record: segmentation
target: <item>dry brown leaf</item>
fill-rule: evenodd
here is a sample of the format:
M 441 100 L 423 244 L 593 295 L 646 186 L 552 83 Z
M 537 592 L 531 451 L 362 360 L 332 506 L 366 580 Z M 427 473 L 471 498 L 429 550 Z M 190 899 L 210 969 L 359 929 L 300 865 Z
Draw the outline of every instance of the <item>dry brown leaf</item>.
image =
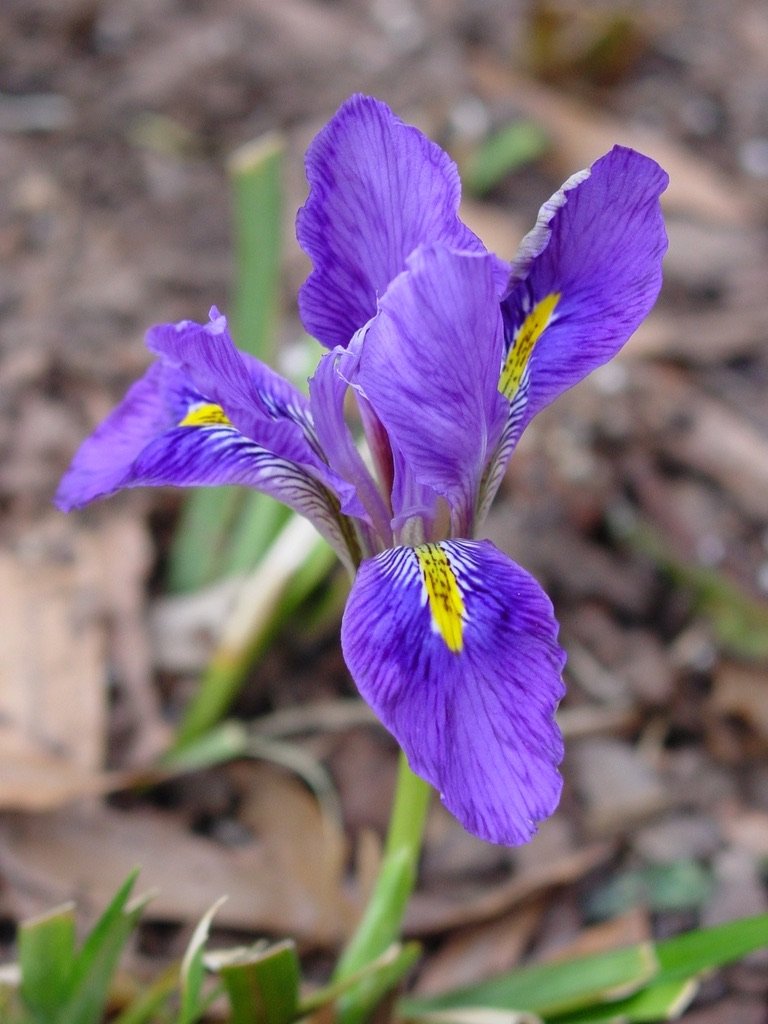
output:
M 5 731 L 0 752 L 0 806 L 40 806 L 40 786 L 44 764 L 49 763 L 52 772 L 70 774 L 60 793 L 70 799 L 73 780 L 78 776 L 84 781 L 101 766 L 106 726 L 106 673 L 103 629 L 97 618 L 104 551 L 103 538 L 95 532 L 81 530 L 73 521 L 50 519 L 25 533 L 14 545 L 0 551 L 0 716 Z M 53 778 L 50 785 L 57 787 L 64 780 Z
M 465 928 L 449 939 L 430 957 L 420 974 L 416 988 L 418 993 L 426 996 L 473 984 L 512 969 L 523 955 L 544 912 L 544 901 L 532 901 L 499 920 Z
M 763 521 L 768 507 L 768 438 L 740 414 L 688 382 L 681 373 L 666 367 L 643 365 L 633 369 L 632 382 L 636 412 L 650 433 L 658 448 L 682 464 L 718 482 L 739 504 L 747 514 Z
M 723 662 L 716 667 L 711 702 L 713 708 L 718 714 L 734 717 L 745 723 L 764 739 L 768 739 L 768 675 L 764 666 L 755 666 L 730 662 Z
M 69 758 L 32 749 L 24 742 L 19 743 L 19 734 L 16 730 L 0 727 L 0 805 L 4 811 L 42 812 L 54 809 L 87 796 L 96 796 L 121 788 L 127 781 L 125 777 L 111 773 L 101 773 L 82 768 Z
M 734 188 L 734 181 L 704 161 L 700 154 L 690 154 L 670 140 L 635 125 L 630 125 L 553 89 L 516 74 L 507 64 L 501 64 L 484 53 L 470 65 L 474 83 L 481 95 L 490 99 L 513 97 L 518 111 L 537 122 L 551 137 L 559 174 L 566 175 L 589 164 L 617 143 L 632 147 L 656 159 L 670 175 L 670 184 L 664 200 L 668 209 L 696 216 L 707 222 L 752 226 L 758 213 L 758 205 L 743 182 Z
M 143 619 L 143 586 L 150 558 L 145 528 L 133 518 L 113 518 L 85 529 L 74 519 L 55 515 L 25 532 L 14 544 L 0 551 L 0 710 L 0 808 L 46 810 L 82 796 L 106 792 L 125 783 L 122 776 L 102 773 L 107 723 L 107 680 L 111 674 L 123 689 L 129 724 L 138 741 L 133 759 L 145 763 L 167 744 L 167 735 L 154 694 Z
M 702 313 L 674 314 L 659 310 L 653 312 L 640 326 L 620 354 L 620 358 L 646 358 L 656 356 L 697 365 L 715 365 L 731 359 L 756 353 L 763 348 L 765 340 L 765 326 L 768 321 L 768 310 L 764 304 L 755 302 L 752 306 L 739 305 L 737 309 L 731 305 Z
M 763 859 L 768 858 L 768 813 L 762 811 L 740 811 L 724 823 L 724 832 L 732 844 L 747 851 L 755 857 Z
M 551 959 L 565 961 L 585 956 L 607 952 L 622 947 L 649 941 L 653 936 L 647 908 L 636 907 L 623 914 L 608 921 L 584 929 L 576 939 L 554 952 Z
M 670 794 L 650 762 L 641 751 L 626 742 L 610 738 L 585 740 L 573 746 L 569 755 L 576 785 L 585 803 L 583 819 L 584 827 L 594 834 L 604 835 L 624 831 L 633 824 L 668 806 Z
M 493 919 L 549 889 L 574 882 L 609 858 L 615 849 L 611 843 L 597 843 L 563 855 L 545 863 L 530 867 L 503 883 L 466 896 L 458 892 L 452 897 L 440 892 L 414 894 L 406 918 L 406 933 L 413 935 L 428 935 Z
M 534 224 L 528 224 L 507 209 L 484 202 L 478 202 L 464 198 L 461 205 L 461 216 L 464 221 L 483 241 L 486 247 L 503 259 L 512 261 L 516 255 L 519 244 L 524 235 L 532 228 Z
M 289 887 L 294 916 L 308 918 L 305 935 L 311 923 L 316 942 L 348 935 L 361 909 L 350 902 L 342 888 L 347 852 L 345 838 L 338 823 L 325 813 L 307 788 L 285 773 L 265 765 L 240 765 L 241 777 L 247 779 L 246 796 L 240 810 L 240 818 L 261 840 L 273 869 L 278 869 L 283 888 Z
M 735 1024 L 764 1024 L 765 1018 L 765 1006 L 764 999 L 760 996 L 751 997 L 747 996 L 732 996 L 717 1001 L 707 1006 L 697 1008 L 685 1014 L 683 1020 L 685 1024 L 724 1024 L 729 1021 Z
M 341 887 L 346 842 L 337 827 L 322 815 L 315 800 L 301 784 L 268 766 L 254 766 L 251 774 L 252 796 L 248 802 L 248 821 L 257 839 L 245 847 L 231 848 L 192 834 L 175 817 L 148 810 L 117 811 L 100 806 L 73 808 L 45 815 L 9 817 L 0 826 L 0 867 L 14 916 L 27 916 L 74 897 L 87 913 L 104 907 L 128 872 L 140 865 L 140 889 L 157 891 L 145 914 L 147 918 L 189 923 L 198 919 L 219 896 L 229 896 L 216 918 L 225 927 L 292 935 L 315 946 L 334 946 L 347 934 L 354 912 Z
M 115 678 L 119 681 L 126 725 L 131 735 L 130 764 L 146 764 L 167 748 L 170 738 L 170 730 L 163 720 L 154 683 L 145 611 L 145 584 L 151 568 L 152 550 L 146 527 L 137 518 L 123 515 L 111 518 L 104 523 L 100 533 L 104 553 L 102 582 L 109 627 L 108 634 L 109 650 Z

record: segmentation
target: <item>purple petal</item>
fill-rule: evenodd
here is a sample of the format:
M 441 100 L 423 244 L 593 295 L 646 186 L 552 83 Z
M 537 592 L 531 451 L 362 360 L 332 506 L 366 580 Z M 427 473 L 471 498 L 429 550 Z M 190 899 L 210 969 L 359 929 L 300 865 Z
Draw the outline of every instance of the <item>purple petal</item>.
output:
M 661 285 L 661 262 L 668 245 L 659 200 L 669 178 L 654 161 L 630 149 L 617 146 L 588 169 L 576 173 L 542 208 L 535 228 L 524 239 L 513 267 L 510 291 L 502 303 L 508 349 L 499 386 L 510 401 L 508 420 L 484 481 L 478 517 L 480 521 L 490 505 L 519 436 L 536 413 L 618 352 L 653 306 Z
M 405 268 L 407 258 L 418 245 L 439 242 L 459 250 L 484 252 L 483 244 L 459 219 L 460 183 L 456 167 L 444 151 L 415 128 L 404 124 L 384 103 L 359 94 L 349 99 L 314 140 L 306 155 L 306 172 L 311 191 L 297 218 L 297 240 L 313 262 L 314 270 L 300 291 L 299 306 L 306 329 L 328 347 L 346 346 L 356 331 L 375 314 L 377 299 L 384 294 L 390 282 Z
M 350 556 L 340 528 L 339 506 L 351 515 L 366 518 L 352 485 L 338 476 L 316 452 L 306 399 L 288 415 L 284 398 L 291 399 L 291 386 L 276 375 L 271 375 L 254 360 L 238 362 L 240 355 L 223 335 L 210 335 L 196 323 L 155 328 L 149 335 L 162 356 L 129 391 L 123 401 L 82 445 L 61 483 L 55 501 L 65 512 L 125 487 L 170 485 L 185 486 L 237 484 L 262 490 L 309 518 L 346 561 Z M 261 406 L 250 412 L 236 404 L 258 384 L 262 384 Z M 205 374 L 217 361 L 229 360 L 234 370 L 222 372 L 223 386 Z M 238 415 L 252 433 L 248 437 L 232 422 Z M 200 380 L 211 392 L 202 394 L 195 385 Z M 181 360 L 187 351 L 183 340 L 189 341 L 189 360 Z M 196 371 L 193 385 L 189 369 Z M 242 381 L 234 372 L 242 371 Z M 172 346 L 179 340 L 178 352 Z
M 246 438 L 231 426 L 213 425 L 200 427 L 177 427 L 154 438 L 135 459 L 119 486 L 124 487 L 173 485 L 178 486 L 240 485 L 263 491 L 309 519 L 334 548 L 344 561 L 348 563 L 348 546 L 341 530 L 335 497 L 324 483 L 300 465 L 280 458 L 264 447 Z
M 308 399 L 284 378 L 253 357 L 236 349 L 228 332 L 226 319 L 213 309 L 211 322 L 203 325 L 190 321 L 156 326 L 148 332 L 147 341 L 150 348 L 176 367 L 206 399 L 220 405 L 229 421 L 242 435 L 278 458 L 305 468 L 338 496 L 344 513 L 364 519 L 366 514 L 355 492 L 354 483 L 346 480 L 329 467 L 314 427 Z
M 465 532 L 471 522 L 482 472 L 499 438 L 508 405 L 498 391 L 498 375 L 504 345 L 493 256 L 464 254 L 436 246 L 417 250 L 408 261 L 408 271 L 399 276 L 381 300 L 378 313 L 365 334 L 357 380 L 388 433 L 394 449 L 402 453 L 402 463 L 415 479 L 444 497 L 454 509 L 456 532 Z M 395 507 L 395 515 L 406 515 L 412 510 Z
M 54 500 L 57 506 L 65 512 L 80 507 L 97 498 L 113 493 L 122 486 L 122 482 L 136 457 L 152 439 L 181 420 L 191 401 L 198 397 L 191 392 L 185 377 L 175 367 L 159 362 L 151 366 L 140 380 L 131 386 L 124 399 L 81 446 L 61 482 Z
M 210 323 L 201 324 L 191 321 L 157 325 L 147 332 L 147 344 L 163 361 L 176 367 L 199 393 L 225 409 L 228 417 L 243 434 L 255 438 L 262 430 L 262 420 L 284 422 L 287 426 L 284 432 L 288 447 L 278 453 L 287 458 L 300 459 L 314 442 L 308 401 L 294 386 L 260 361 L 236 348 L 228 331 L 226 318 L 213 309 Z
M 344 656 L 361 693 L 404 749 L 412 769 L 440 790 L 445 805 L 469 831 L 490 842 L 514 845 L 530 840 L 538 822 L 552 814 L 559 800 L 561 781 L 557 768 L 563 753 L 562 739 L 552 716 L 564 691 L 560 675 L 565 657 L 556 641 L 557 629 L 550 602 L 533 578 L 488 542 L 450 541 L 414 548 L 394 548 L 362 564 L 350 595 L 341 628 Z
M 359 501 L 366 510 L 368 520 L 375 528 L 380 537 L 391 541 L 390 514 L 375 481 L 361 457 L 345 417 L 345 398 L 359 359 L 359 339 L 355 339 L 348 349 L 337 348 L 322 358 L 309 384 L 313 420 L 318 438 L 334 471 L 353 486 Z
M 502 303 L 508 340 L 512 339 L 534 307 L 551 297 L 555 300 L 551 321 L 534 343 L 527 365 L 529 381 L 524 423 L 556 397 L 616 354 L 651 309 L 661 286 L 661 260 L 668 246 L 659 201 L 669 177 L 654 161 L 630 149 L 617 146 L 588 169 L 577 174 L 542 208 L 536 227 L 523 242 L 513 272 L 511 291 Z

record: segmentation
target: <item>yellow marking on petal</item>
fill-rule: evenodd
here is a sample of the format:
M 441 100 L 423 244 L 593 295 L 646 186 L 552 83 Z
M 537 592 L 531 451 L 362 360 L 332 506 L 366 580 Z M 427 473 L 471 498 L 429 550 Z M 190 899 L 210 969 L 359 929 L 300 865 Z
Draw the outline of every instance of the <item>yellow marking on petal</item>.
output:
M 178 425 L 186 427 L 203 427 L 217 425 L 223 425 L 232 426 L 231 422 L 219 404 L 202 402 L 191 407 Z
M 522 377 L 535 345 L 549 324 L 555 309 L 561 297 L 561 293 L 550 293 L 532 308 L 518 330 L 508 353 L 501 375 L 498 390 L 507 398 L 511 400 L 519 388 Z
M 445 552 L 439 544 L 431 543 L 418 546 L 415 550 L 423 576 L 434 631 L 439 633 L 450 650 L 456 654 L 463 650 L 463 631 L 465 615 L 465 606 L 457 581 L 455 573 Z

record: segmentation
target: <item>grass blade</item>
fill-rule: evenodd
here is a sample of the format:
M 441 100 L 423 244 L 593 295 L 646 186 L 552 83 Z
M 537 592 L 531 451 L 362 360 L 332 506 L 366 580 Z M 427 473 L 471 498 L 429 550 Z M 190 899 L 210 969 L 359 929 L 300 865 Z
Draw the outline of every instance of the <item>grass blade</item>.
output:
M 209 934 L 211 923 L 215 914 L 227 897 L 221 897 L 208 910 L 197 924 L 189 943 L 182 962 L 180 974 L 181 980 L 181 1004 L 179 1013 L 178 1024 L 194 1024 L 205 1012 L 207 1002 L 203 997 L 203 986 L 205 975 L 205 969 L 203 961 L 204 949 Z
M 65 1000 L 75 957 L 75 919 L 73 906 L 68 904 L 45 915 L 23 922 L 19 930 L 18 945 L 21 974 L 21 997 L 37 1021 L 55 1021 L 57 1013 Z
M 402 1012 L 409 1019 L 422 1017 L 425 1012 L 455 1008 L 483 1007 L 496 1009 L 523 1010 L 549 1017 L 628 995 L 638 990 L 657 974 L 660 966 L 651 943 L 646 943 L 624 949 L 557 962 L 531 965 L 483 983 L 427 999 L 405 999 L 401 1005 Z
M 295 944 L 287 940 L 265 948 L 261 945 L 247 949 L 233 950 L 208 956 L 207 963 L 220 975 L 228 995 L 232 1011 L 231 1024 L 288 1024 L 296 1018 L 299 998 L 300 970 Z
M 287 596 L 292 603 L 308 593 L 315 578 L 306 568 L 307 563 L 317 564 L 322 573 L 326 573 L 333 556 L 331 550 L 318 537 L 310 523 L 292 515 L 258 567 L 244 584 L 219 646 L 201 682 L 199 690 L 189 705 L 178 729 L 174 749 L 179 749 L 202 734 L 219 721 L 236 695 L 255 656 L 270 637 L 277 621 L 286 613 L 283 599 Z M 298 572 L 306 588 L 301 593 L 293 581 Z
M 278 133 L 271 132 L 236 151 L 229 160 L 229 168 L 232 184 L 235 257 L 235 285 L 231 315 L 233 336 L 238 346 L 265 361 L 272 361 L 279 305 L 282 244 L 282 186 L 284 141 Z
M 676 1020 L 692 1001 L 698 989 L 698 983 L 694 978 L 681 981 L 670 981 L 652 984 L 627 999 L 617 1001 L 570 1015 L 549 1019 L 549 1024 L 651 1024 L 655 1022 Z
M 768 946 L 768 913 L 682 934 L 655 944 L 661 969 L 657 981 L 676 981 L 697 975 L 740 959 L 757 949 Z
M 134 871 L 121 887 L 112 902 L 87 937 L 73 965 L 72 975 L 67 995 L 67 1002 L 56 1017 L 56 1024 L 98 1024 L 102 1019 L 110 988 L 119 958 L 127 941 L 134 930 L 149 897 L 128 902 L 138 871 Z
M 545 133 L 538 125 L 531 121 L 519 120 L 507 124 L 478 146 L 463 168 L 462 178 L 467 192 L 479 197 L 484 195 L 501 182 L 507 175 L 542 156 L 547 150 L 549 142 Z

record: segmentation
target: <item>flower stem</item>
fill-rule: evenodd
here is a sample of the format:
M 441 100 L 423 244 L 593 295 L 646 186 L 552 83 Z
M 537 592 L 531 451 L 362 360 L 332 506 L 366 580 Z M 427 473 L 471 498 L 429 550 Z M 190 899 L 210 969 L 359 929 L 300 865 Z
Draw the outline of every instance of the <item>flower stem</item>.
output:
M 341 980 L 362 969 L 399 938 L 404 914 L 415 883 L 427 812 L 432 791 L 430 785 L 412 772 L 403 753 L 401 752 L 395 793 L 382 863 L 371 897 L 357 929 L 341 957 L 334 973 L 334 980 Z M 374 977 L 353 988 L 338 1002 L 337 1024 L 358 1024 L 365 1020 L 383 994 Z

